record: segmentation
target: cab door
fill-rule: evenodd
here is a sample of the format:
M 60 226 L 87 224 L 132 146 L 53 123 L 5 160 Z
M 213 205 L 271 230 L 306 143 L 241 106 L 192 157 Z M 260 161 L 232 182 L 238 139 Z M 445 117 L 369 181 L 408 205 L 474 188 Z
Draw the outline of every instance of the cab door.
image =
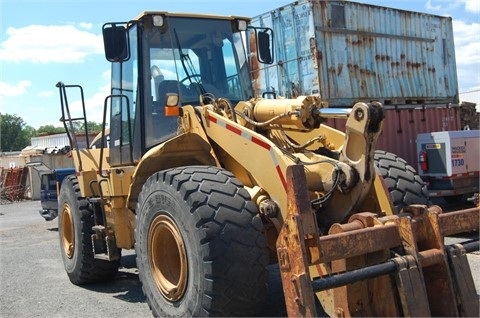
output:
M 138 81 L 138 59 L 137 36 L 137 31 L 138 27 L 135 25 L 129 29 L 128 44 L 130 52 L 128 59 L 121 61 L 112 63 L 112 77 L 110 101 L 110 166 L 130 165 L 134 163 L 134 146 L 138 147 L 142 145 L 134 145 L 135 120 L 138 101 L 138 96 L 140 95 Z

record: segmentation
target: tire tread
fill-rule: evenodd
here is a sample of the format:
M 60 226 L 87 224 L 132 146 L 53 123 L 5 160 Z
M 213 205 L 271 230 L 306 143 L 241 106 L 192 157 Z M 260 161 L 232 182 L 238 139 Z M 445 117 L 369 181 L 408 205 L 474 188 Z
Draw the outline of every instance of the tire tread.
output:
M 420 204 L 429 205 L 429 197 L 427 188 L 425 184 L 413 167 L 408 164 L 405 160 L 392 153 L 381 150 L 376 150 L 374 155 L 376 172 L 383 177 L 390 193 L 395 213 L 399 213 L 403 207 L 412 204 Z
M 205 269 L 204 281 L 206 286 L 203 299 L 202 312 L 195 314 L 211 316 L 229 316 L 233 315 L 248 316 L 256 315 L 261 311 L 266 293 L 266 283 L 268 276 L 266 269 L 267 258 L 261 220 L 257 215 L 257 210 L 248 193 L 234 175 L 227 171 L 218 167 L 200 166 L 189 166 L 158 172 L 147 180 L 140 194 L 137 207 L 137 218 L 136 237 L 138 242 L 138 214 L 148 195 L 147 189 L 154 188 L 158 182 L 172 187 L 183 201 L 190 207 L 190 215 L 195 221 L 196 231 L 201 232 L 202 237 L 199 242 Z M 165 315 L 161 311 L 152 301 L 153 294 L 142 284 L 150 307 L 154 315 L 159 316 Z M 137 263 L 142 262 L 141 253 L 145 253 L 136 244 L 137 256 Z M 149 279 L 140 271 L 139 275 L 142 282 Z
M 61 188 L 64 192 L 70 190 L 70 194 L 65 194 L 65 196 L 73 195 L 72 200 L 76 200 L 78 207 L 78 211 L 74 211 L 74 206 L 71 205 L 72 213 L 79 213 L 80 219 L 80 224 L 74 227 L 80 226 L 81 234 L 81 248 L 82 254 L 77 256 L 79 257 L 79 263 L 72 272 L 67 272 L 70 280 L 73 284 L 80 285 L 105 281 L 112 280 L 116 276 L 120 264 L 119 260 L 109 262 L 104 260 L 95 259 L 94 257 L 91 236 L 93 233 L 92 228 L 94 224 L 93 217 L 93 212 L 89 207 L 89 203 L 88 199 L 81 197 L 77 176 L 67 176 Z M 59 217 L 59 227 L 62 225 Z M 61 250 L 62 256 L 65 260 L 65 256 Z M 75 248 L 76 253 L 79 249 Z

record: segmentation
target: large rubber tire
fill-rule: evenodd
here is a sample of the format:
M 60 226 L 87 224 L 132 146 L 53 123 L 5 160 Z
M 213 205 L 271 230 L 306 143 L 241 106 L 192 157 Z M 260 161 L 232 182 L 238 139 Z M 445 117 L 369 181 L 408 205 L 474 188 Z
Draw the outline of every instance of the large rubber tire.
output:
M 61 253 L 67 275 L 72 283 L 78 285 L 103 281 L 112 280 L 116 276 L 120 264 L 120 260 L 112 261 L 111 262 L 94 258 L 93 252 L 91 235 L 93 234 L 92 226 L 94 225 L 93 213 L 89 208 L 89 203 L 87 199 L 80 197 L 80 190 L 76 176 L 67 176 L 64 180 L 61 187 L 59 198 L 59 214 L 58 225 Z
M 263 227 L 256 208 L 242 184 L 229 172 L 218 167 L 191 166 L 172 169 L 156 173 L 147 180 L 139 196 L 136 212 L 135 247 L 140 280 L 149 305 L 154 316 L 166 317 L 207 316 L 258 316 L 266 298 L 268 274 L 266 267 L 267 263 L 266 242 L 262 231 Z
M 399 213 L 403 207 L 413 204 L 420 204 L 429 205 L 429 196 L 427 188 L 425 184 L 413 167 L 409 165 L 405 160 L 392 153 L 376 149 L 374 158 L 377 174 L 382 176 L 388 189 L 393 205 L 393 209 L 395 214 Z

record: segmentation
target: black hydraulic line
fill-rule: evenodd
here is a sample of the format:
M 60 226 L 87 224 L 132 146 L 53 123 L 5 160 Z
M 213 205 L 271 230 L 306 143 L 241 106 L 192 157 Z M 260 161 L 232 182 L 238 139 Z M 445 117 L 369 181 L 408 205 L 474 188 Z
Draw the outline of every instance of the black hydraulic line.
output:
M 383 275 L 396 273 L 398 270 L 398 266 L 394 259 L 391 259 L 384 263 L 373 265 L 358 269 L 322 277 L 312 281 L 312 287 L 315 293 L 316 292 L 339 287 L 354 283 L 359 281 L 376 277 Z M 467 253 L 478 251 L 480 247 L 479 240 L 459 243 L 464 248 Z M 448 249 L 448 246 L 444 247 Z
M 323 277 L 312 281 L 312 285 L 314 292 L 321 291 L 338 287 L 357 282 L 363 280 L 368 279 L 387 274 L 395 273 L 398 269 L 397 264 L 391 260 L 384 263 L 370 266 L 359 269 Z
M 467 253 L 475 252 L 480 250 L 480 243 L 477 239 L 476 241 L 467 242 L 465 243 L 461 243 L 461 244 L 464 248 Z

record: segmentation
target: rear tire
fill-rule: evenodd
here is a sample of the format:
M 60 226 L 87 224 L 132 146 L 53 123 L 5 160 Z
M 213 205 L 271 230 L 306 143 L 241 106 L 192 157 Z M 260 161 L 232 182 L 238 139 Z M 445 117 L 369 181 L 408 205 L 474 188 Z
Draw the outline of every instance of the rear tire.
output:
M 263 227 L 255 206 L 240 182 L 229 172 L 216 167 L 192 166 L 172 169 L 156 173 L 150 177 L 144 185 L 139 197 L 136 212 L 135 246 L 140 280 L 148 302 L 154 316 L 256 316 L 260 313 L 265 300 L 268 275 L 266 268 L 267 263 L 266 244 L 262 231 Z
M 64 180 L 61 187 L 59 198 L 59 214 L 58 225 L 61 253 L 65 269 L 70 280 L 73 284 L 78 285 L 110 280 L 116 276 L 120 264 L 120 260 L 112 261 L 111 262 L 94 258 L 91 235 L 93 234 L 92 227 L 94 224 L 93 213 L 89 208 L 89 204 L 87 199 L 80 197 L 80 190 L 76 176 L 67 176 Z
M 376 149 L 374 158 L 377 174 L 381 175 L 383 178 L 390 194 L 392 200 L 394 213 L 398 214 L 403 207 L 413 204 L 418 204 L 429 205 L 429 196 L 427 188 L 425 184 L 413 167 L 409 165 L 405 160 L 392 153 Z

